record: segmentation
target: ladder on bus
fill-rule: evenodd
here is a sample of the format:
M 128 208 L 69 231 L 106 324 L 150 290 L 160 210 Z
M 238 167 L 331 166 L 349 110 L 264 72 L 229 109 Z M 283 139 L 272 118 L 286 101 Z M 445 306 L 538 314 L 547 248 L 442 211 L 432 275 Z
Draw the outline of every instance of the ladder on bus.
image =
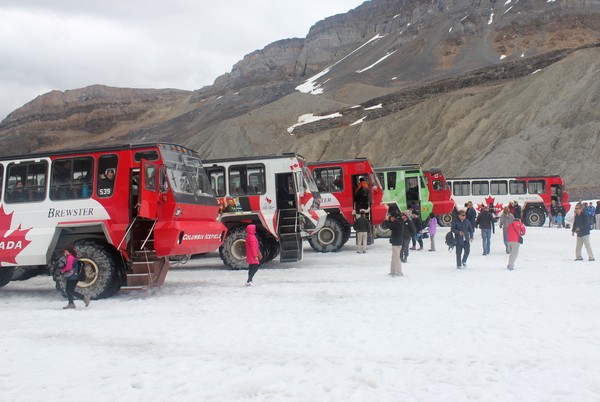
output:
M 299 219 L 297 209 L 279 209 L 278 228 L 280 248 L 280 262 L 294 262 L 301 261 L 303 248 L 302 239 L 299 226 Z
M 159 287 L 164 283 L 169 267 L 169 262 L 168 257 L 158 257 L 154 249 L 154 230 L 157 220 L 153 220 L 136 217 L 130 226 L 129 231 L 130 239 L 128 243 L 128 252 L 131 258 L 131 263 L 126 273 L 126 285 L 121 287 L 121 290 L 146 290 L 155 287 Z

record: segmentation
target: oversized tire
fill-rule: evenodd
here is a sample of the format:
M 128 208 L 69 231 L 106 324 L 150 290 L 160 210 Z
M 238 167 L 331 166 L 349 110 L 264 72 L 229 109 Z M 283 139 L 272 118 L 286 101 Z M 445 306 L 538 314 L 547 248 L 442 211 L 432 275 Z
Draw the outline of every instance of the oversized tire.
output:
M 449 227 L 452 225 L 453 219 L 454 219 L 452 214 L 445 214 L 438 217 L 438 222 L 441 227 Z
M 231 269 L 237 270 L 242 269 L 247 269 L 248 265 L 246 261 L 246 251 L 245 244 L 247 235 L 245 226 L 239 226 L 228 230 L 224 243 L 219 249 L 220 257 L 225 265 Z
M 345 223 L 343 225 L 343 229 L 342 246 L 346 244 L 350 238 L 351 236 L 352 228 L 349 224 Z
M 2 287 L 9 283 L 11 281 L 15 268 L 16 267 L 0 267 L 0 287 Z
M 12 281 L 23 281 L 39 275 L 48 275 L 48 269 L 45 265 L 43 266 L 18 266 L 14 267 L 14 272 L 12 276 Z
M 524 216 L 524 225 L 529 226 L 539 227 L 544 225 L 546 219 L 546 215 L 544 211 L 540 208 L 530 208 L 525 211 Z
M 279 255 L 280 251 L 280 246 L 278 240 L 277 242 L 274 238 L 270 238 L 265 241 L 264 245 L 266 249 L 266 252 L 263 252 L 264 258 L 263 264 L 269 262 L 273 260 Z
M 83 262 L 83 266 L 86 272 L 86 280 L 78 282 L 77 291 L 94 299 L 107 298 L 113 295 L 120 289 L 121 283 L 125 270 L 124 263 L 120 256 L 113 246 L 105 242 L 93 240 L 81 240 L 73 244 L 79 260 Z M 60 277 L 60 269 L 65 265 L 65 257 L 60 253 L 55 253 L 51 265 L 51 270 L 57 286 L 65 296 L 65 291 L 66 281 Z
M 383 228 L 381 224 L 376 226 L 375 227 L 375 233 L 378 238 L 389 238 L 391 235 L 391 230 L 384 228 Z
M 313 249 L 318 252 L 331 252 L 339 250 L 343 246 L 344 232 L 343 224 L 338 220 L 329 216 L 328 216 L 324 225 L 319 231 L 308 238 L 308 242 Z

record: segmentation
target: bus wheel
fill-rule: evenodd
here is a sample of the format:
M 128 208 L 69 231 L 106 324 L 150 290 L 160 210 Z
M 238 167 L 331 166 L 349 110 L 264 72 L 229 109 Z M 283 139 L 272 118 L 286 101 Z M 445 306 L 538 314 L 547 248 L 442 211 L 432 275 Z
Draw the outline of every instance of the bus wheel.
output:
M 344 232 L 342 223 L 337 220 L 328 216 L 324 225 L 319 231 L 308 238 L 310 246 L 317 252 L 331 252 L 339 250 L 343 246 Z
M 345 245 L 351 236 L 352 228 L 349 224 L 345 224 L 343 228 L 342 246 Z
M 240 269 L 247 269 L 248 265 L 246 261 L 246 249 L 245 245 L 246 241 L 246 230 L 245 226 L 239 226 L 228 230 L 226 238 L 222 246 L 219 248 L 220 256 L 224 264 L 231 269 L 239 270 Z
M 545 222 L 545 213 L 539 208 L 532 208 L 525 211 L 524 216 L 524 224 L 528 226 L 543 226 Z
M 444 214 L 439 217 L 438 221 L 441 227 L 450 227 L 452 223 L 453 219 L 453 216 L 450 214 Z
M 0 287 L 2 287 L 9 283 L 11 281 L 15 267 L 0 267 Z
M 264 244 L 266 248 L 267 252 L 265 255 L 263 263 L 266 263 L 273 260 L 274 259 L 279 255 L 280 251 L 280 247 L 278 242 L 273 238 L 270 238 L 266 240 Z
M 83 263 L 86 274 L 86 281 L 78 282 L 77 291 L 94 299 L 107 298 L 115 294 L 119 289 L 121 284 L 119 272 L 123 269 L 121 258 L 111 245 L 105 242 L 101 242 L 93 240 L 82 240 L 74 243 L 74 247 L 76 251 L 78 258 Z M 65 257 L 60 252 L 56 252 L 52 262 L 52 271 L 56 281 L 57 287 L 63 295 L 66 295 L 65 289 L 66 281 L 60 277 L 60 269 L 65 265 Z
M 389 238 L 391 235 L 391 230 L 384 228 L 383 228 L 381 224 L 376 226 L 375 227 L 375 232 L 377 237 L 380 238 Z

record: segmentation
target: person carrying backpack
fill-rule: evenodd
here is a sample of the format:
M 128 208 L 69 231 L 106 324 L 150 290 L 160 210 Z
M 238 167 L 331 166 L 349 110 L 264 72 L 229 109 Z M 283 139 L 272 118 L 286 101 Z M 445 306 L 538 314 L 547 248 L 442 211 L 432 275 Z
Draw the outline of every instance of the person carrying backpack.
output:
M 66 245 L 63 252 L 65 256 L 66 262 L 65 267 L 61 269 L 61 273 L 66 282 L 66 286 L 65 290 L 68 300 L 68 304 L 62 309 L 75 309 L 76 307 L 74 303 L 74 296 L 83 300 L 86 307 L 88 307 L 91 300 L 89 295 L 83 295 L 75 290 L 78 282 L 78 269 L 83 269 L 78 265 L 77 255 L 73 245 Z

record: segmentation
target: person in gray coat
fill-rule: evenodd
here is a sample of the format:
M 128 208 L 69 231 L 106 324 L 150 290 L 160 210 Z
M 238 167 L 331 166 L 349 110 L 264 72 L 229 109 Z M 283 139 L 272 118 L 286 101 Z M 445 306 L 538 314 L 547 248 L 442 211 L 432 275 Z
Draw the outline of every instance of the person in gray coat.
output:
M 505 206 L 502 213 L 500 216 L 499 221 L 499 226 L 503 231 L 503 238 L 505 246 L 506 252 L 508 254 L 510 254 L 510 245 L 508 241 L 508 229 L 510 224 L 515 220 L 514 216 L 510 212 L 509 206 Z

